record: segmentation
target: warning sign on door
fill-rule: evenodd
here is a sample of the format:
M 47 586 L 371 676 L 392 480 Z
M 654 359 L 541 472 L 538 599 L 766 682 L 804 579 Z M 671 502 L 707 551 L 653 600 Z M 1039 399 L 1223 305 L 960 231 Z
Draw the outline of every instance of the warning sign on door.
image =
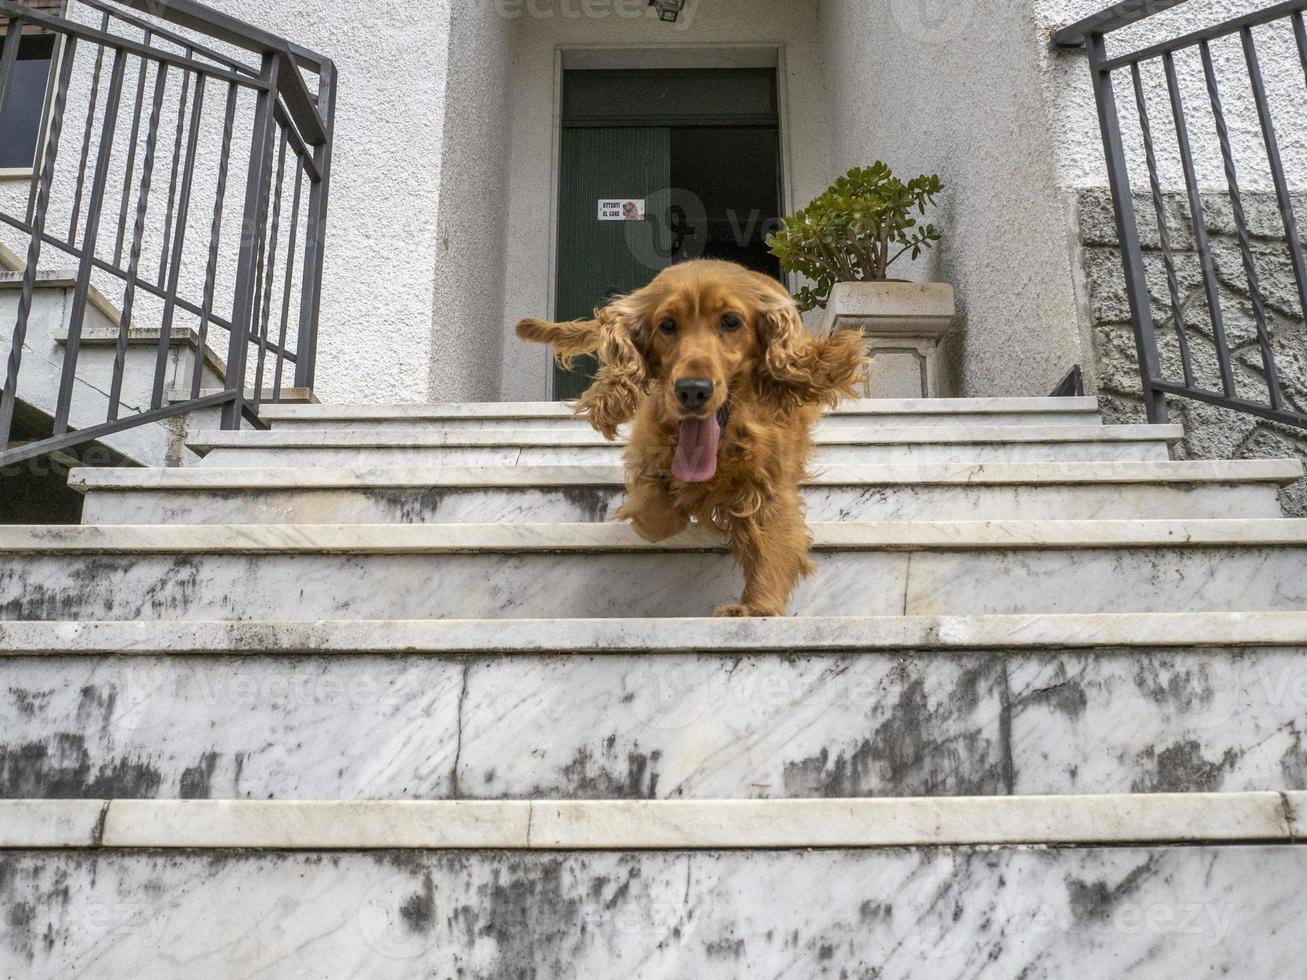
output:
M 639 221 L 645 219 L 645 201 L 641 199 L 599 199 L 598 204 L 598 221 Z

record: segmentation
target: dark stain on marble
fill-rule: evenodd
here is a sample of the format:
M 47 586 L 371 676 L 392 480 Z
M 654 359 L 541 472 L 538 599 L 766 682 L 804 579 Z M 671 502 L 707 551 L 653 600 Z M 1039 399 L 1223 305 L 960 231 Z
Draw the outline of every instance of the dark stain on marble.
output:
M 886 717 L 867 738 L 835 750 L 826 746 L 813 756 L 783 763 L 785 797 L 853 797 L 871 795 L 990 795 L 1004 793 L 1010 781 L 1002 751 L 998 717 L 993 730 L 979 727 L 971 716 L 980 702 L 982 685 L 994 686 L 1002 672 L 993 659 L 987 658 L 961 672 L 952 690 L 932 703 L 921 678 L 908 675 L 904 666 L 895 669 L 899 692 Z
M 1210 664 L 1187 664 L 1182 658 L 1171 661 L 1150 658 L 1136 663 L 1133 680 L 1139 690 L 1161 708 L 1187 714 L 1208 712 L 1224 694 L 1234 678 L 1222 674 L 1219 667 L 1214 677 Z M 1230 658 L 1224 662 L 1237 667 L 1241 658 L 1233 651 L 1213 651 L 1208 652 L 1213 657 Z
M 116 759 L 94 766 L 83 736 L 70 733 L 58 733 L 47 740 L 0 746 L 0 799 L 144 799 L 156 797 L 162 781 L 160 772 L 145 762 L 127 758 Z
M 410 896 L 399 906 L 399 912 L 408 929 L 415 933 L 429 933 L 435 924 L 434 882 L 429 872 L 424 876 L 422 889 Z
M 50 697 L 54 694 L 54 690 L 33 691 L 14 687 L 9 687 L 8 693 L 17 711 L 22 715 L 28 718 L 34 718 L 38 711 L 44 712 L 48 705 Z
M 173 556 L 161 564 L 157 556 L 71 556 L 54 561 L 40 556 L 15 556 L 0 574 L 0 596 L 12 596 L 0 602 L 0 619 L 49 621 L 101 618 L 138 619 L 146 610 L 155 615 L 185 611 L 202 592 L 200 560 L 190 556 Z M 125 584 L 137 569 L 147 569 L 140 582 Z
M 180 778 L 179 791 L 179 799 L 209 799 L 211 795 L 211 783 L 218 759 L 218 753 L 211 751 L 203 754 L 196 765 L 183 770 Z
M 746 944 L 744 939 L 739 937 L 721 938 L 704 943 L 705 954 L 711 959 L 729 959 L 738 960 L 744 955 Z
M 588 744 L 578 747 L 572 759 L 559 771 L 560 779 L 555 783 L 535 786 L 524 798 L 547 798 L 560 795 L 575 799 L 656 799 L 659 779 L 658 765 L 662 754 L 657 750 L 645 753 L 633 748 L 622 757 L 618 751 L 615 736 L 609 736 L 602 743 L 598 754 Z
M 565 500 L 579 512 L 571 518 L 582 523 L 601 523 L 607 521 L 616 495 L 614 491 L 599 487 L 561 487 L 560 491 Z
M 1073 877 L 1068 878 L 1066 884 L 1070 909 L 1075 921 L 1104 922 L 1109 920 L 1119 902 L 1133 894 L 1150 874 L 1157 859 L 1157 855 L 1153 855 L 1132 870 L 1116 884 L 1111 886 L 1106 880 L 1086 881 Z
M 93 723 L 98 721 L 101 732 L 108 732 L 114 720 L 114 712 L 118 698 L 118 689 L 111 684 L 103 688 L 89 684 L 79 688 L 79 699 L 75 716 L 79 729 L 91 727 Z
M 33 926 L 36 916 L 36 906 L 28 901 L 7 902 L 3 917 L 10 945 L 18 954 L 30 962 L 35 959 L 35 949 L 37 937 Z
M 1282 778 L 1282 789 L 1293 790 L 1307 790 L 1307 746 L 1304 746 L 1303 734 L 1295 723 L 1290 723 L 1288 728 L 1293 740 L 1281 756 L 1279 761 Z
M 1132 792 L 1205 792 L 1220 791 L 1226 776 L 1238 761 L 1241 753 L 1230 747 L 1215 761 L 1204 758 L 1202 745 L 1195 739 L 1188 739 L 1159 750 L 1151 745 L 1137 760 L 1139 765 L 1151 767 L 1137 776 L 1132 783 Z
M 425 488 L 388 488 L 370 489 L 365 492 L 366 499 L 386 513 L 395 523 L 408 524 L 429 524 L 438 514 L 450 492 L 444 488 L 429 487 Z
M 1080 719 L 1088 708 L 1088 700 L 1081 678 L 1076 676 L 1068 677 L 1065 663 L 1059 663 L 1051 683 L 1023 692 L 1017 701 L 1023 706 L 1036 704 L 1045 705 L 1072 720 Z
M 451 916 L 451 926 L 461 924 L 469 947 L 479 940 L 491 940 L 496 946 L 495 962 L 480 975 L 534 980 L 540 977 L 568 976 L 573 955 L 593 940 L 586 927 L 582 899 L 584 889 L 577 889 L 577 882 L 565 881 L 569 858 L 551 855 L 546 857 L 511 858 L 495 868 L 488 883 L 480 884 L 476 901 L 460 905 Z

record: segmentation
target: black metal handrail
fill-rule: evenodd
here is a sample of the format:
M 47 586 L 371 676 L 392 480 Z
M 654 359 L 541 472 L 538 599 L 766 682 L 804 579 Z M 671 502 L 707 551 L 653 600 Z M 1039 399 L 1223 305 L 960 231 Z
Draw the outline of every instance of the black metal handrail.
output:
M 1238 37 L 1282 223 L 1303 316 L 1307 319 L 1307 270 L 1292 197 L 1258 54 L 1254 28 L 1273 25 L 1291 33 L 1307 80 L 1307 35 L 1303 16 L 1307 0 L 1284 2 L 1127 53 L 1108 57 L 1105 37 L 1186 0 L 1129 0 L 1053 34 L 1055 46 L 1087 49 L 1117 226 L 1147 416 L 1154 423 L 1168 420 L 1167 394 L 1190 398 L 1307 429 L 1307 411 L 1286 401 L 1278 367 L 1260 274 L 1250 235 L 1222 91 L 1212 53 L 1212 41 Z M 1240 394 L 1219 295 L 1220 290 L 1197 172 L 1191 129 L 1176 69 L 1176 55 L 1197 48 L 1229 197 L 1240 257 L 1254 322 L 1266 391 L 1265 401 Z M 1182 301 L 1141 65 L 1159 62 L 1162 68 L 1191 221 L 1220 378 L 1220 391 L 1197 382 L 1187 336 L 1189 313 Z M 1144 155 L 1180 363 L 1181 379 L 1167 378 L 1160 354 L 1114 84 L 1116 72 L 1129 75 Z
M 43 111 L 44 124 L 25 214 L 0 213 L 0 221 L 28 239 L 17 313 L 0 400 L 0 467 L 201 408 L 221 406 L 224 429 L 258 422 L 261 401 L 282 399 L 287 363 L 292 364 L 295 388 L 310 389 L 314 382 L 336 93 L 336 70 L 331 60 L 191 0 L 71 0 L 61 17 L 37 11 L 19 0 L 0 0 L 0 22 L 8 18 L 8 37 L 21 38 L 24 27 L 36 27 L 58 39 Z M 76 263 L 51 438 L 11 445 L 24 351 L 39 273 L 51 248 Z M 106 396 L 103 423 L 73 411 L 87 306 L 100 285 L 122 291 L 110 377 L 91 382 Z M 152 382 L 142 404 L 128 408 L 123 401 L 129 334 L 144 318 L 159 332 Z M 176 323 L 183 316 L 193 321 L 196 348 L 187 392 L 169 397 L 167 370 Z M 214 345 L 213 328 L 226 333 L 226 362 L 222 390 L 202 391 L 207 353 Z M 68 121 L 84 111 L 80 165 L 63 169 L 59 153 Z M 0 115 L 13 88 L 19 44 L 11 42 L 0 59 Z M 207 249 L 188 263 L 188 238 L 203 218 L 210 177 L 212 186 Z M 227 212 L 227 193 L 243 177 L 245 190 L 238 226 Z M 71 212 L 66 235 L 53 229 L 56 199 Z M 206 94 L 219 92 L 220 116 L 205 115 Z M 143 268 L 144 255 L 158 248 L 158 276 Z M 172 162 L 165 175 L 155 172 L 170 148 Z M 249 140 L 248 164 L 232 158 Z M 167 198 L 152 202 L 152 193 L 167 185 Z M 70 92 L 84 103 L 72 112 Z M 316 92 L 305 82 L 306 73 L 316 78 Z

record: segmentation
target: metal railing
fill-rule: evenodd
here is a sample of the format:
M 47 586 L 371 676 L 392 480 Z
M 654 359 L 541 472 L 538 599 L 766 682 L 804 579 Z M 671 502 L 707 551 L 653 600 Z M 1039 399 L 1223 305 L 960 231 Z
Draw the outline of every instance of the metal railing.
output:
M 336 74 L 332 61 L 191 0 L 70 0 L 61 17 L 42 13 L 17 0 L 0 0 L 0 19 L 9 18 L 9 39 L 35 28 L 57 39 L 45 97 L 44 120 L 24 214 L 0 213 L 0 223 L 22 235 L 27 251 L 0 406 L 0 467 L 198 409 L 220 405 L 224 429 L 255 423 L 261 400 L 281 400 L 288 374 L 298 389 L 313 386 L 332 151 Z M 53 435 L 23 444 L 10 444 L 38 275 L 59 260 L 76 267 L 67 308 L 57 396 L 52 393 Z M 83 396 L 88 380 L 78 374 L 88 308 L 107 293 L 114 294 L 117 334 L 109 376 L 90 381 L 101 398 L 91 419 Z M 152 383 L 142 380 L 138 405 L 124 404 L 124 377 L 131 332 L 142 326 L 158 331 Z M 194 352 L 189 378 L 169 380 L 170 352 L 185 320 Z M 12 90 L 19 44 L 9 43 L 0 59 L 0 114 Z M 225 356 L 225 376 L 205 389 L 206 353 Z M 244 178 L 239 212 L 226 200 Z
M 1307 427 L 1307 411 L 1286 399 L 1274 348 L 1275 339 L 1241 186 L 1229 116 L 1213 53 L 1214 42 L 1240 45 L 1239 73 L 1251 98 L 1283 229 L 1301 313 L 1307 317 L 1307 265 L 1257 45 L 1272 37 L 1294 47 L 1307 81 L 1307 36 L 1303 15 L 1307 0 L 1277 3 L 1256 12 L 1126 53 L 1108 56 L 1105 37 L 1186 0 L 1127 0 L 1054 34 L 1053 43 L 1058 47 L 1087 49 L 1121 251 L 1148 421 L 1162 423 L 1168 419 L 1166 395 L 1182 396 L 1299 427 Z M 1220 286 L 1195 156 L 1194 122 L 1186 107 L 1177 66 L 1178 57 L 1188 58 L 1205 85 L 1204 128 L 1214 132 L 1213 154 L 1219 146 L 1220 168 L 1226 185 L 1246 294 L 1255 326 L 1255 343 L 1265 397 L 1241 390 L 1220 296 Z M 1166 104 L 1159 118 L 1168 117 L 1183 183 L 1182 201 L 1187 204 L 1201 276 L 1200 304 L 1206 304 L 1219 377 L 1199 380 L 1191 354 L 1192 304 L 1182 303 L 1176 260 L 1143 71 L 1160 72 Z M 1118 78 L 1132 91 L 1136 118 L 1131 121 L 1142 147 L 1170 307 L 1166 317 L 1174 327 L 1180 377 L 1167 377 L 1159 347 L 1116 93 Z M 1301 100 L 1293 123 L 1302 127 Z

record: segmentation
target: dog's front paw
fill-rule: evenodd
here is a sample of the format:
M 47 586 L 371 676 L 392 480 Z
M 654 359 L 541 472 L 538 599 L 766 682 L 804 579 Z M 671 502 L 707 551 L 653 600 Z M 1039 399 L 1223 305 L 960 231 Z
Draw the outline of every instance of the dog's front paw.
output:
M 783 612 L 779 610 L 769 610 L 742 604 L 733 604 L 718 606 L 714 612 L 714 617 L 727 618 L 762 618 L 783 616 Z
M 652 543 L 660 542 L 684 530 L 688 524 L 687 518 L 671 510 L 645 509 L 641 510 L 632 508 L 627 503 L 617 510 L 615 517 L 617 521 L 629 521 L 632 527 L 641 538 Z

